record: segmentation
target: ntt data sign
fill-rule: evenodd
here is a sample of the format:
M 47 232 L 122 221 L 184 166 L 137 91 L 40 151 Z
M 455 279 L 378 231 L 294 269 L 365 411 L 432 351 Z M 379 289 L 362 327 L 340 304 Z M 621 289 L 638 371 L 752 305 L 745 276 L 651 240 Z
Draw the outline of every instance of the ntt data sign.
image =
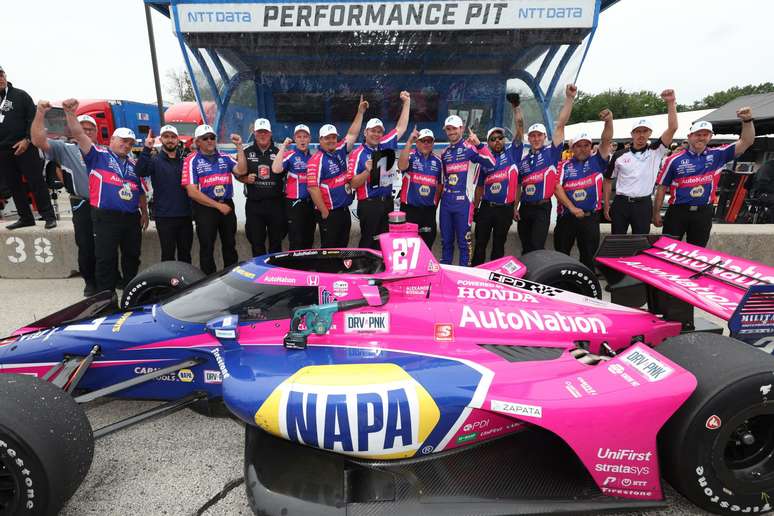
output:
M 488 30 L 575 28 L 590 28 L 594 24 L 595 0 L 490 0 L 479 1 L 326 2 L 282 3 L 217 3 L 177 4 L 180 32 L 293 32 L 460 30 Z

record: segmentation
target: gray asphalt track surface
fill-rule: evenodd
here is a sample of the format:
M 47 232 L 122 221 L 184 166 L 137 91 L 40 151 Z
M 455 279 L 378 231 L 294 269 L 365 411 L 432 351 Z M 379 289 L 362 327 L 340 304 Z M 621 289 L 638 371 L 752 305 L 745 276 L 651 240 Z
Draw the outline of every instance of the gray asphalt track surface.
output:
M 185 409 L 167 417 L 109 435 L 96 442 L 93 464 L 85 480 L 61 513 L 65 516 L 102 515 L 250 515 L 243 483 L 243 459 L 244 427 L 231 419 L 208 418 Z M 64 307 L 82 298 L 83 281 L 75 278 L 59 280 L 20 280 L 0 279 L 0 333 L 5 335 L 20 326 Z M 107 400 L 91 404 L 86 410 L 94 428 L 155 406 L 158 402 Z M 655 515 L 706 515 L 667 486 L 669 509 L 647 513 Z

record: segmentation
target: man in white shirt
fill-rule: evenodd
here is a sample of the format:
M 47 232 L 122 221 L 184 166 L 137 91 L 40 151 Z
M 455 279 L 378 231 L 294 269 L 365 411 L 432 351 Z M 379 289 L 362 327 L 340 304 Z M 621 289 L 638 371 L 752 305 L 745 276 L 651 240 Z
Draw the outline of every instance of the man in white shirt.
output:
M 632 141 L 630 149 L 616 152 L 608 167 L 604 183 L 605 218 L 612 221 L 611 234 L 626 234 L 630 225 L 634 234 L 649 234 L 652 215 L 652 195 L 658 171 L 663 157 L 667 154 L 674 135 L 678 127 L 675 94 L 673 90 L 664 90 L 660 97 L 666 102 L 668 113 L 668 127 L 657 141 L 651 143 L 649 139 L 652 133 L 652 126 L 647 118 L 638 119 L 634 124 L 631 131 Z M 616 194 L 611 207 L 610 198 L 614 178 L 616 182 Z

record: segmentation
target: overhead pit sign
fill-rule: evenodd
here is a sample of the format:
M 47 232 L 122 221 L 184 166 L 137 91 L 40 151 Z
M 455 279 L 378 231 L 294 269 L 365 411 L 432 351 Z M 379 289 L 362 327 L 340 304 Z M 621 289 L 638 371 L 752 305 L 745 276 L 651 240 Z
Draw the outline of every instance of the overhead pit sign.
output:
M 495 30 L 573 28 L 590 28 L 594 24 L 595 0 L 523 0 L 447 1 L 436 1 L 359 2 L 251 3 L 180 3 L 176 5 L 180 31 L 185 32 L 315 32 L 338 31 L 413 31 L 436 30 Z

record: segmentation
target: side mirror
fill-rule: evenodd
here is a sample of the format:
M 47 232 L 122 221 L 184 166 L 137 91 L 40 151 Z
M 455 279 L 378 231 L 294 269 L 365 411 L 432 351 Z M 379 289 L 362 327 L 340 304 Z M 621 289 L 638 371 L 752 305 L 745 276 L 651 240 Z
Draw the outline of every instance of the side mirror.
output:
M 389 291 L 384 287 L 380 285 L 367 285 L 359 285 L 359 289 L 364 298 L 369 306 L 377 307 L 385 305 L 389 299 Z
M 208 321 L 205 326 L 206 332 L 212 335 L 222 341 L 236 341 L 239 330 L 239 316 L 230 314 L 229 315 L 217 317 Z

